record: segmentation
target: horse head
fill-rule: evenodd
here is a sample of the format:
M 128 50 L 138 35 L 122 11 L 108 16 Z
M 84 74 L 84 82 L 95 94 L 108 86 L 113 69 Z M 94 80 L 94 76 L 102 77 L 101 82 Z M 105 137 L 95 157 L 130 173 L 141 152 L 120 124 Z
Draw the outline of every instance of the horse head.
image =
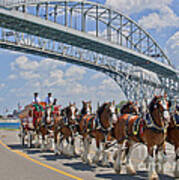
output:
M 139 111 L 136 103 L 132 102 L 133 101 L 129 101 L 125 104 L 124 104 L 120 111 L 121 114 L 133 114 L 137 115 Z
M 18 115 L 19 118 L 22 119 L 30 117 L 34 116 L 33 115 L 33 111 L 32 106 L 28 105 L 24 107 L 24 108 Z
M 115 123 L 117 120 L 117 116 L 116 112 L 115 101 L 111 102 L 104 103 L 101 107 L 100 106 L 97 112 L 98 114 L 98 116 L 101 122 L 102 126 L 106 129 L 112 126 L 112 123 Z
M 68 115 L 69 113 L 69 119 L 74 120 L 76 119 L 76 114 L 78 111 L 78 110 L 75 103 L 69 105 L 69 109 L 67 110 L 69 110 Z
M 85 101 L 87 102 L 83 101 L 82 100 L 83 106 L 81 111 L 81 115 L 87 115 L 92 113 L 92 110 L 91 101 Z
M 174 103 L 173 105 L 171 101 L 169 101 L 170 114 L 171 120 L 170 118 L 169 128 L 174 128 L 179 126 L 179 107 L 176 103 L 175 101 L 175 105 Z
M 158 126 L 164 126 L 165 124 L 169 125 L 168 124 L 170 120 L 169 108 L 169 104 L 166 98 L 161 96 L 155 96 L 152 100 L 149 106 L 149 111 L 152 117 L 152 118 Z
M 67 118 L 68 120 L 68 122 L 72 123 L 73 125 L 73 123 L 76 119 L 76 115 L 78 111 L 77 107 L 76 109 L 76 105 L 74 102 L 73 104 L 69 103 L 69 106 L 68 106 L 61 111 L 61 116 L 62 114 L 63 118 Z
M 51 119 L 52 115 L 51 117 L 52 113 L 52 107 L 51 106 L 47 106 L 45 110 L 45 114 L 46 122 L 49 123 L 51 122 Z

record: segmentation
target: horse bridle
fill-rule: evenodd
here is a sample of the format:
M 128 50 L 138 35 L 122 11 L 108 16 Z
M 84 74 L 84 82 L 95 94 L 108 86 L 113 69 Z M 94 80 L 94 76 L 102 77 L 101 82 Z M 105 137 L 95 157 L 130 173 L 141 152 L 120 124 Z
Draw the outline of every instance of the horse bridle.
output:
M 113 120 L 112 119 L 113 115 L 117 115 L 116 114 L 115 110 L 113 113 L 110 109 L 111 103 L 105 108 L 109 107 L 107 108 L 109 108 L 108 112 L 110 112 L 110 117 L 109 121 L 110 123 L 110 127 L 108 128 L 110 132 L 111 128 L 112 130 L 113 123 L 112 125 Z M 117 118 L 117 117 L 116 116 L 116 118 Z
M 151 127 L 153 127 L 160 131 L 164 131 L 163 132 L 167 129 L 168 125 L 168 123 L 164 125 L 166 126 L 162 127 L 161 127 L 156 124 L 153 117 L 152 112 L 150 112 L 150 114 L 152 122 Z M 166 120 L 163 115 L 163 112 L 168 111 L 168 110 L 164 108 L 162 112 L 160 109 L 159 107 L 158 110 L 160 114 L 164 121 L 165 124 Z M 159 102 L 161 99 L 162 98 L 158 99 L 157 100 L 154 104 L 153 106 L 155 107 L 156 105 L 158 107 L 159 106 Z

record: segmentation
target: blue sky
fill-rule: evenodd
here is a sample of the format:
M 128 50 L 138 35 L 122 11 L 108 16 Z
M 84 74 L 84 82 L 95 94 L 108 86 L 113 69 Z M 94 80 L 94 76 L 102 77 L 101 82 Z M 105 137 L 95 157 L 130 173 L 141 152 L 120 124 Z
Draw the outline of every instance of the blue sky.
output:
M 33 97 L 33 92 L 38 91 L 40 94 L 40 98 L 43 100 L 48 92 L 51 91 L 55 97 L 59 99 L 59 104 L 66 105 L 70 102 L 76 102 L 79 107 L 81 106 L 81 100 L 92 100 L 94 109 L 98 101 L 102 102 L 106 101 L 110 101 L 114 99 L 118 102 L 125 98 L 119 87 L 115 83 L 115 82 L 101 73 L 74 65 L 50 60 L 42 57 L 19 53 L 6 50 L 0 49 L 0 113 L 3 113 L 7 107 L 10 111 L 16 108 L 18 101 L 23 105 L 30 103 Z M 174 66 L 179 68 L 179 1 L 177 0 L 121 0 L 92 0 L 90 1 L 101 3 L 116 8 L 131 18 L 142 26 L 147 31 L 148 31 L 166 53 Z

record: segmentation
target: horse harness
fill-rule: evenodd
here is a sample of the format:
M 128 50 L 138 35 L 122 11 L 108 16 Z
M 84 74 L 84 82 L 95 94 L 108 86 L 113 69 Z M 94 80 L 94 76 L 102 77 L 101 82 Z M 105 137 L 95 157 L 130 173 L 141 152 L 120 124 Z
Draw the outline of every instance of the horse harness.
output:
M 157 133 L 166 133 L 168 125 L 168 124 L 163 127 L 158 126 L 154 121 L 153 118 L 149 112 L 147 115 L 146 113 L 146 117 L 144 119 L 146 123 L 146 128 L 149 129 L 150 129 Z
M 179 128 L 179 113 L 175 113 L 174 115 L 173 113 L 173 120 L 176 127 Z
M 95 123 L 97 117 L 91 114 L 87 114 L 83 116 L 82 115 L 81 120 L 84 119 L 84 121 L 83 128 L 84 126 L 83 131 L 87 130 L 90 131 L 94 128 L 92 128 L 93 119 Z
M 132 133 L 129 133 L 129 122 L 133 116 L 129 114 L 125 124 L 125 134 L 126 134 L 124 138 L 120 138 L 122 139 L 118 140 L 118 142 L 125 140 L 123 139 L 128 139 L 129 137 L 134 136 L 140 141 L 138 142 L 144 143 L 141 137 L 142 134 L 145 129 L 149 129 L 155 132 L 156 133 L 164 133 L 165 135 L 168 126 L 162 127 L 158 126 L 154 121 L 151 115 L 149 114 L 151 113 L 147 113 L 145 118 L 143 118 L 140 116 L 135 120 L 132 126 Z
M 143 119 L 140 118 L 142 117 L 139 117 L 134 121 L 132 129 L 133 132 L 129 134 L 129 128 L 128 130 L 129 125 L 129 121 L 132 119 L 130 118 L 134 116 L 129 114 L 125 124 L 125 134 L 126 132 L 125 138 L 123 138 L 120 140 L 118 141 L 121 141 L 125 139 L 127 139 L 131 136 L 136 136 L 139 141 L 139 142 L 143 143 L 143 141 L 140 136 L 141 135 L 140 130 L 141 132 L 141 125 L 143 125 Z

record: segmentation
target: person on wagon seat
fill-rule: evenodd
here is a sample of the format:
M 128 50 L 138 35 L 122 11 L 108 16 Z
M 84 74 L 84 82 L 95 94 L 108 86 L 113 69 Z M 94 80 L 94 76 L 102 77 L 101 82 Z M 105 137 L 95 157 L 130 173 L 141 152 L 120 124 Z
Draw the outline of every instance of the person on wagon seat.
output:
M 33 102 L 32 100 L 33 105 L 38 112 L 41 110 L 43 110 L 43 107 L 39 104 L 41 100 L 40 99 L 37 92 L 35 92 L 34 95 Z
M 35 91 L 34 96 L 32 102 L 32 104 L 34 108 L 33 113 L 34 113 L 33 118 L 33 124 L 35 128 L 36 121 L 38 117 L 42 116 L 43 107 L 40 105 L 40 98 L 38 97 L 38 93 L 36 92 Z
M 45 100 L 45 103 L 50 106 L 53 105 L 53 101 L 52 94 L 53 93 L 49 92 L 48 95 Z
M 39 99 L 38 94 L 36 91 L 34 94 L 33 103 L 37 103 L 37 105 L 40 101 L 40 97 Z

